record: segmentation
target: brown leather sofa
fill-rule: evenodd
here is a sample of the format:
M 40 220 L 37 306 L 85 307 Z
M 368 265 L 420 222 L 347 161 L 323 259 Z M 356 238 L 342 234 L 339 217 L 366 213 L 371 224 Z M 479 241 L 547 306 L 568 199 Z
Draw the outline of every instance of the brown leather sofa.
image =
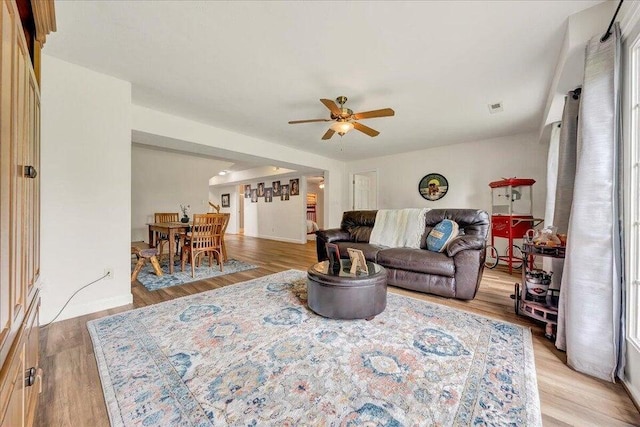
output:
M 420 249 L 408 248 L 388 248 L 369 244 L 369 239 L 376 217 L 377 210 L 344 212 L 340 229 L 321 230 L 316 232 L 317 255 L 320 262 L 327 259 L 325 243 L 335 243 L 339 248 L 341 258 L 348 258 L 347 248 L 353 248 L 362 250 L 367 260 L 380 264 L 388 271 L 388 284 L 417 291 L 469 301 L 475 297 L 481 279 L 484 266 L 486 240 L 490 222 L 486 211 L 471 209 L 432 209 L 426 213 L 426 229 L 421 242 Z M 433 252 L 426 249 L 426 237 L 435 225 L 445 219 L 454 220 L 459 225 L 460 235 L 451 241 L 443 253 Z

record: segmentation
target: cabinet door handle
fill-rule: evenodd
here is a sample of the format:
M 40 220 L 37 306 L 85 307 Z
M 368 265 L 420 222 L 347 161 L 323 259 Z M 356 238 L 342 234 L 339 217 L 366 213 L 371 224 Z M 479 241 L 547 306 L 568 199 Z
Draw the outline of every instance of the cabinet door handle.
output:
M 37 171 L 35 167 L 30 165 L 26 165 L 28 166 L 24 166 L 24 175 L 25 177 L 34 179 L 37 175 Z

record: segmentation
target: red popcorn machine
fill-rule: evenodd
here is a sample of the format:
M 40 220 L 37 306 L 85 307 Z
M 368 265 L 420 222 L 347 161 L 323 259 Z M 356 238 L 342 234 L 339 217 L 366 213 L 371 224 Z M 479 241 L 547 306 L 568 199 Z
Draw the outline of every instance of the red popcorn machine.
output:
M 522 239 L 528 230 L 533 228 L 543 222 L 543 219 L 533 217 L 533 206 L 532 187 L 535 182 L 535 179 L 512 177 L 489 183 L 492 194 L 491 233 L 491 244 L 487 250 L 486 266 L 493 269 L 501 260 L 509 266 L 509 273 L 512 273 L 513 268 L 520 268 L 525 260 L 520 246 L 514 244 L 514 239 Z M 495 238 L 503 238 L 508 239 L 506 251 L 506 255 L 500 255 L 495 247 Z

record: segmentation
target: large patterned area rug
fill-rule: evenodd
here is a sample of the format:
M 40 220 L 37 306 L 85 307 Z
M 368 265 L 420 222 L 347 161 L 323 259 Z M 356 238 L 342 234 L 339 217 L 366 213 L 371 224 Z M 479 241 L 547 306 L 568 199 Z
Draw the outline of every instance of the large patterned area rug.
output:
M 325 319 L 311 312 L 306 305 L 306 274 L 300 271 L 291 270 L 254 280 L 91 321 L 87 324 L 93 341 L 107 407 L 112 425 L 195 426 L 224 425 L 262 426 L 329 425 L 333 426 L 478 425 L 541 425 L 541 420 L 530 329 L 390 293 L 386 310 L 371 321 L 360 320 L 344 321 Z
M 195 272 L 195 278 L 191 274 L 191 267 L 188 262 L 183 273 L 180 264 L 177 260 L 174 265 L 174 273 L 169 275 L 169 267 L 167 259 L 163 259 L 161 266 L 164 274 L 160 277 L 156 276 L 150 262 L 147 262 L 136 279 L 146 288 L 151 291 L 204 279 L 225 275 L 256 268 L 257 266 L 233 259 L 229 259 L 223 263 L 223 269 L 222 273 L 216 261 L 213 262 L 213 266 L 209 268 L 208 259 L 203 260 L 200 267 L 196 267 Z M 135 265 L 136 260 L 132 260 L 132 270 Z

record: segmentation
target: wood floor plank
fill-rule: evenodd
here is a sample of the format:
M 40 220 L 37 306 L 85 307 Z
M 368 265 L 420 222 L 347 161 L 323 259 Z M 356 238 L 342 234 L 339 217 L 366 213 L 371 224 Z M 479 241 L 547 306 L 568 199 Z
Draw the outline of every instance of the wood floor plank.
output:
M 314 241 L 304 245 L 232 235 L 225 237 L 229 256 L 255 265 L 259 268 L 150 292 L 138 282 L 132 284 L 133 304 L 55 323 L 41 331 L 41 363 L 45 373 L 43 390 L 36 420 L 36 426 L 65 426 L 88 425 L 95 427 L 109 426 L 109 422 L 90 336 L 86 327 L 87 321 L 108 315 L 234 284 L 289 269 L 307 270 L 316 260 Z M 388 291 L 525 326 L 531 328 L 543 420 L 544 426 L 640 426 L 640 414 L 620 383 L 613 384 L 581 374 L 567 367 L 565 353 L 559 351 L 544 335 L 544 327 L 531 319 L 515 315 L 514 302 L 511 298 L 518 275 L 511 275 L 504 269 L 486 270 L 477 296 L 473 301 L 458 301 L 390 287 Z

